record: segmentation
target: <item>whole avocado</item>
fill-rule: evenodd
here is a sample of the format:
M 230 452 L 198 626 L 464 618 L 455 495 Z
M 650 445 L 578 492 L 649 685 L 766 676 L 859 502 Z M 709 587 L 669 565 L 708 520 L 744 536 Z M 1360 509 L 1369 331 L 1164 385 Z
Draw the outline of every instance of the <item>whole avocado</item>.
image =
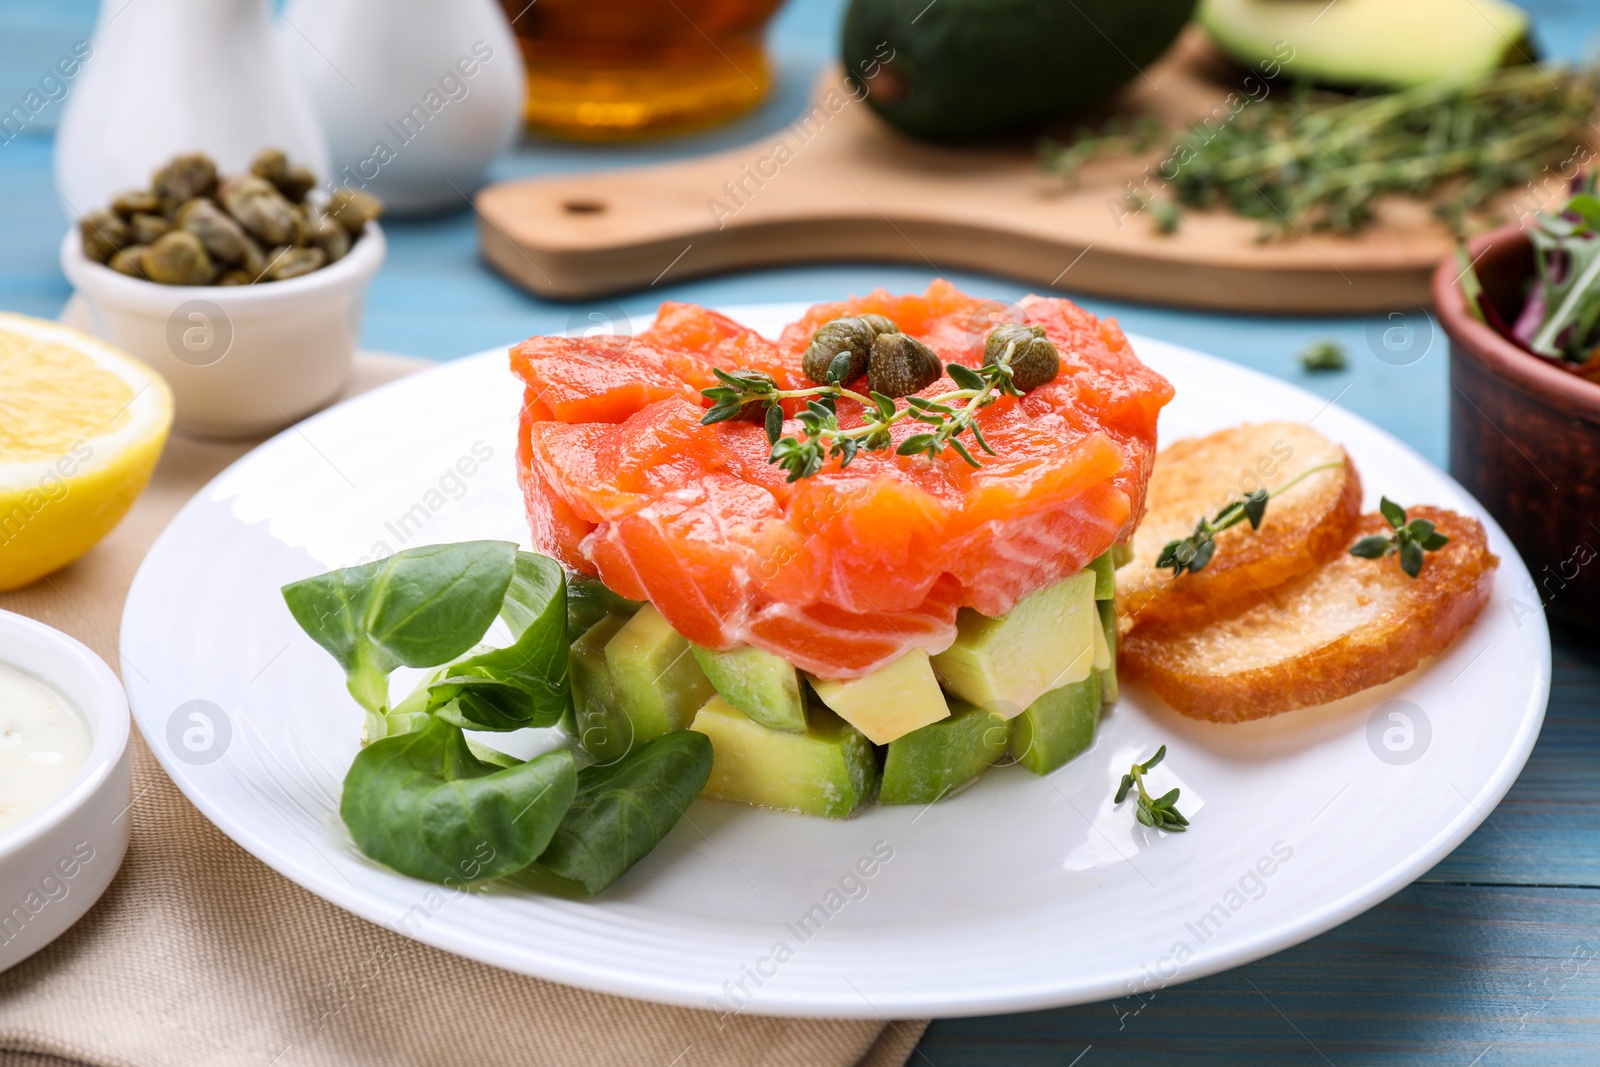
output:
M 856 91 L 891 124 L 914 137 L 941 142 L 969 141 L 1026 128 L 1105 100 L 1169 47 L 1191 16 L 1197 0 L 934 0 L 852 0 L 842 27 L 842 61 Z

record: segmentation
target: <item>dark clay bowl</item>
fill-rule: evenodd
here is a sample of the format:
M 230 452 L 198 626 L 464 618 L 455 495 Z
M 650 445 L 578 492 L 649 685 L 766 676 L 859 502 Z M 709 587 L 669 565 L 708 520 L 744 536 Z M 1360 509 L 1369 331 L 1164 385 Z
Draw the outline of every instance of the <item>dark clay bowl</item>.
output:
M 1480 500 L 1505 529 L 1528 565 L 1535 587 L 1512 592 L 1513 611 L 1545 609 L 1551 618 L 1591 632 L 1600 631 L 1600 386 L 1518 348 L 1469 313 L 1454 258 L 1441 263 L 1432 280 L 1436 313 L 1450 340 L 1449 472 Z M 1525 234 L 1515 224 L 1477 238 L 1469 248 L 1487 297 L 1507 322 L 1514 321 L 1534 268 L 1532 248 Z

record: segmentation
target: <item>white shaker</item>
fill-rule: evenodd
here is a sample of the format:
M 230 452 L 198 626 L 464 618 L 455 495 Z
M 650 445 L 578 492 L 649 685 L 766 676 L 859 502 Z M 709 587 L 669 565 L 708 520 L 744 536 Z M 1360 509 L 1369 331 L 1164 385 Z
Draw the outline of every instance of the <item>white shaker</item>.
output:
M 247 171 L 250 159 L 264 146 L 278 147 L 325 178 L 329 161 L 313 105 L 274 29 L 269 0 L 103 0 L 89 55 L 65 105 L 55 141 L 55 184 L 67 211 L 75 217 L 104 206 L 118 192 L 148 186 L 152 172 L 177 154 L 199 151 L 210 155 L 224 172 Z
M 524 86 L 523 60 L 505 14 L 497 0 L 292 0 L 285 10 L 282 34 L 316 108 L 330 148 L 334 183 L 364 189 L 383 199 L 389 214 L 421 214 L 463 206 L 483 182 L 490 162 L 511 144 L 521 126 Z

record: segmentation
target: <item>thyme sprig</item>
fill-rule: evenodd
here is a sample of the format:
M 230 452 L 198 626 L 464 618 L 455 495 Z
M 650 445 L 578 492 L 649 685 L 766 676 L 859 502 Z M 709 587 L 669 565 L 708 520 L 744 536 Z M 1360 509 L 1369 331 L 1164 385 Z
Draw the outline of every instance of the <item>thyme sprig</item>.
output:
M 1376 534 L 1361 538 L 1348 551 L 1354 556 L 1369 559 L 1379 559 L 1397 552 L 1401 569 L 1413 579 L 1417 578 L 1424 563 L 1424 553 L 1439 550 L 1451 540 L 1445 535 L 1437 532 L 1433 522 L 1423 519 L 1408 520 L 1405 510 L 1384 496 L 1380 503 L 1380 511 L 1395 532 L 1391 535 Z
M 897 455 L 939 455 L 949 448 L 974 468 L 980 465 L 961 436 L 970 431 L 973 442 L 986 453 L 995 455 L 976 422 L 976 413 L 1002 396 L 1021 396 L 1010 362 L 1016 345 L 1010 344 L 994 362 L 974 369 L 952 361 L 943 370 L 959 388 L 931 397 L 907 396 L 905 407 L 877 390 L 862 394 L 846 387 L 842 379 L 849 372 L 849 353 L 840 353 L 829 366 L 827 384 L 804 389 L 782 390 L 768 376 L 756 372 L 713 370 L 721 384 L 701 391 L 713 404 L 700 421 L 707 425 L 743 416 L 764 408 L 764 424 L 771 447 L 768 461 L 784 470 L 790 483 L 815 475 L 829 459 L 836 458 L 843 469 L 862 451 L 887 451 L 893 444 L 889 428 L 910 418 L 931 428 L 907 436 L 894 450 Z M 781 400 L 805 399 L 805 406 L 795 415 L 804 433 L 784 436 Z M 862 425 L 847 428 L 839 425 L 837 401 L 851 399 L 862 405 Z
M 1159 797 L 1152 797 L 1145 787 L 1144 775 L 1162 761 L 1167 751 L 1164 743 L 1148 761 L 1132 764 L 1129 773 L 1124 774 L 1114 798 L 1114 806 L 1123 803 L 1132 789 L 1137 788 L 1135 818 L 1141 825 L 1174 833 L 1186 832 L 1189 822 L 1175 807 L 1181 792 L 1177 787 Z
M 1259 529 L 1269 500 L 1283 493 L 1311 475 L 1325 470 L 1343 466 L 1343 459 L 1312 466 L 1269 493 L 1264 487 L 1226 505 L 1211 519 L 1201 518 L 1190 536 L 1184 539 L 1168 541 L 1156 561 L 1156 567 L 1172 567 L 1174 579 L 1186 572 L 1194 573 L 1203 569 L 1212 559 L 1216 546 L 1215 535 L 1248 519 L 1252 529 Z
M 1588 124 L 1600 98 L 1600 73 L 1592 68 L 1561 68 L 1529 64 L 1509 67 L 1466 81 L 1444 80 L 1393 92 L 1352 96 L 1300 86 L 1272 97 L 1253 98 L 1221 124 L 1195 122 L 1145 173 L 1142 192 L 1130 183 L 1130 208 L 1141 211 L 1153 186 L 1184 207 L 1204 209 L 1224 205 L 1237 215 L 1260 221 L 1262 241 L 1310 231 L 1358 232 L 1376 220 L 1381 199 L 1396 195 L 1432 201 L 1434 213 L 1459 234 L 1503 192 L 1535 182 L 1564 165 L 1576 146 L 1588 145 Z M 1149 134 L 1136 141 L 1117 129 L 1099 135 L 1084 133 L 1067 146 L 1044 145 L 1041 161 L 1044 169 L 1072 175 L 1087 161 L 1109 155 L 1148 155 Z

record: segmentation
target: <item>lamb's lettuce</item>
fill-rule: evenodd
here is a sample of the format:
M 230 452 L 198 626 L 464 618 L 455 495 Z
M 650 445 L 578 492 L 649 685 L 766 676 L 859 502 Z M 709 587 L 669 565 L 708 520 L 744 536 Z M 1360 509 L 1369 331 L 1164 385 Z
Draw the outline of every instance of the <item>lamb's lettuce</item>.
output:
M 590 896 L 607 887 L 652 850 L 664 838 L 705 785 L 711 772 L 713 755 L 710 739 L 702 733 L 687 730 L 669 733 L 634 749 L 616 763 L 588 767 L 580 773 L 576 798 L 536 865 L 540 872 L 568 881 Z
M 515 571 L 517 546 L 496 540 L 406 549 L 380 561 L 334 571 L 285 586 L 282 593 L 294 618 L 345 670 L 349 692 L 376 720 L 389 709 L 388 675 L 398 666 L 431 667 L 446 663 L 472 648 L 486 633 L 499 611 Z
M 502 769 L 473 755 L 460 728 L 437 717 L 418 731 L 373 742 L 358 754 L 345 779 L 340 814 L 357 845 L 368 856 L 404 874 L 436 882 L 457 883 L 506 875 L 527 866 L 545 849 L 572 802 L 579 781 L 573 754 L 560 750 Z
M 711 770 L 711 742 L 698 733 L 678 732 L 641 746 L 610 765 L 581 768 L 573 750 L 554 751 L 524 762 L 472 740 L 465 732 L 550 727 L 567 720 L 572 701 L 568 673 L 571 606 L 566 572 L 556 562 L 505 542 L 483 541 L 410 549 L 375 563 L 339 570 L 285 586 L 283 593 L 294 618 L 345 670 L 349 691 L 368 713 L 365 742 L 345 778 L 340 814 L 362 852 L 404 874 L 440 882 L 467 882 L 520 872 L 578 896 L 593 895 L 617 879 L 663 838 L 704 786 Z M 411 694 L 391 707 L 388 675 L 399 666 L 433 668 Z M 480 644 L 498 616 L 513 637 L 503 648 Z

